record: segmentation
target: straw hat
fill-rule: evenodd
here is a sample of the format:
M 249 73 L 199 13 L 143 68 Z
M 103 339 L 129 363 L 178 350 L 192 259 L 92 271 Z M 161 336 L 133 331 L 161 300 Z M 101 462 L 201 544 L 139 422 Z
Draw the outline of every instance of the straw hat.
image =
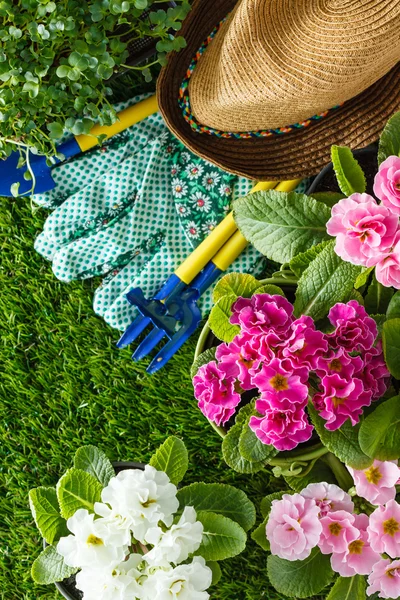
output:
M 178 53 L 172 53 L 158 80 L 158 96 L 159 106 L 169 128 L 192 151 L 227 170 L 253 179 L 272 180 L 288 179 L 315 174 L 330 160 L 330 145 L 335 144 L 359 148 L 376 140 L 390 116 L 400 108 L 400 0 L 238 0 L 196 0 L 181 30 L 188 46 Z

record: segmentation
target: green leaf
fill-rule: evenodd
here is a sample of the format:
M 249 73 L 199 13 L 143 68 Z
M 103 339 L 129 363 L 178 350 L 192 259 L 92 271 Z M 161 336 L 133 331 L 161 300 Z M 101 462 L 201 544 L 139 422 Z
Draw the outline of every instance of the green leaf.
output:
M 174 436 L 170 436 L 160 447 L 150 459 L 150 465 L 160 471 L 164 471 L 168 476 L 173 484 L 177 485 L 183 478 L 188 468 L 188 455 L 186 447 L 182 440 Z
M 251 462 L 245 459 L 241 454 L 239 449 L 240 437 L 248 418 L 252 414 L 254 407 L 254 403 L 251 403 L 241 408 L 236 417 L 236 421 L 234 426 L 230 428 L 222 443 L 222 451 L 225 462 L 234 470 L 240 473 L 254 473 L 259 471 L 264 468 L 266 462 Z
M 397 291 L 393 296 L 390 301 L 386 314 L 388 320 L 391 319 L 400 318 L 400 291 Z
M 258 294 L 266 294 L 283 296 L 284 297 L 285 295 L 282 289 L 278 286 L 271 284 L 266 284 L 262 285 L 257 289 L 255 293 Z
M 113 467 L 106 454 L 95 446 L 90 445 L 79 448 L 77 451 L 74 458 L 74 467 L 87 472 L 94 476 L 103 486 L 106 486 L 111 478 L 115 476 L 115 472 Z
M 204 526 L 202 542 L 195 555 L 199 555 L 204 557 L 207 562 L 209 560 L 214 561 L 223 560 L 238 555 L 245 549 L 247 537 L 243 528 L 234 521 L 226 517 L 210 512 L 204 511 L 197 512 L 197 518 Z
M 390 372 L 396 379 L 400 380 L 400 318 L 392 318 L 384 323 L 382 336 L 385 361 Z
M 296 316 L 303 314 L 310 315 L 315 321 L 325 317 L 334 304 L 343 300 L 352 291 L 355 280 L 361 271 L 361 267 L 344 261 L 335 253 L 334 246 L 335 242 L 333 241 L 326 245 L 313 261 L 309 265 L 299 279 L 294 306 Z
M 64 474 L 58 482 L 56 488 L 58 501 L 60 506 L 62 516 L 67 519 L 73 515 L 77 510 L 81 508 L 93 511 L 95 502 L 101 501 L 101 492 L 103 487 L 93 475 L 79 469 L 71 468 Z
M 193 506 L 197 512 L 212 512 L 216 514 L 220 514 L 237 522 L 246 532 L 254 526 L 256 516 L 255 507 L 244 492 L 229 485 L 216 483 L 207 484 L 202 482 L 198 482 L 182 488 L 178 491 L 177 496 L 182 510 L 185 506 Z
M 68 65 L 61 65 L 57 68 L 56 73 L 59 78 L 64 78 L 68 77 L 68 75 L 71 69 Z
M 309 265 L 317 256 L 317 255 L 331 242 L 327 241 L 312 247 L 304 252 L 297 255 L 291 260 L 289 264 L 290 268 L 297 277 L 300 278 L 302 274 Z
M 370 317 L 373 318 L 377 325 L 378 331 L 378 335 L 381 336 L 383 331 L 383 326 L 387 319 L 386 315 L 379 314 L 375 315 L 371 314 Z
M 395 396 L 379 405 L 373 412 L 366 417 L 361 426 L 359 433 L 359 440 L 362 451 L 371 458 L 386 461 L 397 459 L 400 455 L 400 396 Z
M 238 273 L 234 272 L 226 275 L 217 282 L 213 292 L 213 303 L 215 303 L 224 296 L 231 295 L 238 297 L 250 298 L 262 284 L 254 277 L 250 274 Z
M 366 585 L 365 578 L 359 574 L 352 577 L 339 577 L 332 588 L 326 600 L 366 600 Z
M 190 376 L 192 379 L 197 373 L 200 367 L 214 360 L 215 360 L 216 347 L 208 349 L 203 352 L 196 358 L 191 367 Z
M 272 555 L 268 557 L 267 564 L 268 577 L 271 583 L 277 591 L 286 596 L 298 598 L 306 598 L 320 593 L 333 579 L 334 573 L 330 565 L 330 556 L 322 554 L 318 548 L 314 548 L 309 557 L 301 561 L 288 561 Z
M 10 191 L 13 197 L 17 197 L 19 196 L 19 192 L 20 182 L 14 182 L 10 187 Z
M 242 429 L 239 440 L 239 451 L 242 457 L 251 462 L 264 462 L 275 456 L 279 452 L 271 445 L 263 444 L 250 428 L 249 423 L 250 417 L 257 414 L 255 410 L 253 413 L 249 415 Z
M 374 267 L 365 268 L 363 267 L 361 272 L 359 276 L 357 278 L 354 285 L 355 289 L 358 289 L 365 285 L 368 281 L 370 274 L 374 269 Z
M 350 148 L 333 145 L 331 148 L 331 158 L 338 183 L 341 191 L 347 196 L 357 192 L 363 194 L 366 190 L 366 181 L 364 173 L 356 159 L 354 157 Z
M 373 462 L 370 457 L 363 452 L 360 446 L 358 438 L 360 427 L 360 423 L 353 427 L 349 419 L 338 429 L 334 431 L 330 431 L 325 428 L 325 422 L 318 414 L 314 407 L 309 402 L 308 411 L 313 424 L 323 444 L 344 463 L 349 466 L 359 470 L 369 467 Z
M 212 580 L 211 585 L 213 586 L 217 584 L 220 580 L 222 576 L 222 572 L 218 562 L 214 561 L 209 561 L 205 564 L 211 569 L 212 573 Z
M 286 482 L 295 492 L 300 492 L 311 483 L 325 482 L 333 484 L 338 484 L 332 471 L 326 463 L 321 460 L 317 460 L 309 472 L 304 475 L 297 476 L 283 476 Z
M 233 340 L 236 335 L 240 332 L 240 327 L 237 325 L 232 325 L 229 321 L 232 314 L 231 308 L 233 304 L 237 299 L 237 296 L 229 294 L 220 298 L 217 303 L 213 306 L 209 317 L 208 324 L 216 337 L 225 342 L 229 342 Z
M 308 195 L 320 202 L 324 203 L 331 209 L 337 202 L 346 197 L 343 193 L 337 192 L 326 191 L 322 192 L 315 192 Z
M 31 574 L 34 581 L 38 584 L 46 585 L 61 581 L 77 572 L 79 569 L 67 566 L 64 562 L 64 558 L 56 552 L 55 548 L 50 545 L 43 551 L 34 562 L 31 569 Z
M 56 122 L 51 122 L 47 124 L 47 129 L 48 129 L 50 133 L 49 134 L 52 139 L 58 139 L 62 137 L 63 133 L 63 128 L 61 124 Z
M 275 492 L 264 497 L 261 502 L 260 507 L 261 513 L 264 518 L 268 517 L 272 506 L 272 502 L 275 500 L 281 500 L 284 494 L 292 495 L 290 490 L 282 490 L 284 491 Z
M 326 229 L 326 223 L 331 215 L 330 209 L 324 204 L 304 195 L 293 192 L 286 193 L 273 190 L 252 193 L 234 202 L 234 217 L 239 229 L 247 240 L 251 243 L 262 253 L 270 259 L 280 263 L 288 262 L 296 255 L 329 238 Z
M 380 137 L 378 156 L 378 162 L 379 166 L 383 162 L 390 156 L 400 156 L 400 112 L 396 112 L 388 121 Z
M 388 307 L 390 301 L 393 295 L 393 289 L 384 286 L 376 280 L 375 276 L 374 276 L 370 285 L 369 285 L 367 293 L 365 297 L 365 308 L 369 314 L 385 314 Z
M 266 528 L 268 521 L 268 516 L 264 518 L 261 524 L 259 524 L 257 528 L 251 533 L 251 537 L 262 549 L 266 551 L 270 551 L 270 545 L 268 540 L 266 536 Z
M 31 511 L 36 524 L 42 536 L 48 544 L 52 544 L 60 539 L 60 537 L 67 536 L 69 532 L 66 525 L 66 520 L 61 516 L 57 498 L 56 489 L 49 487 L 38 487 L 29 491 L 29 502 Z

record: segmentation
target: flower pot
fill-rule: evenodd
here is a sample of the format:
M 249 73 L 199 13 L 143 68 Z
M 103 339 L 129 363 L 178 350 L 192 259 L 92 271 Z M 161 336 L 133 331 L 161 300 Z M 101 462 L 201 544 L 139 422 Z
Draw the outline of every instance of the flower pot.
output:
M 60 594 L 67 600 L 82 600 L 83 596 L 82 592 L 75 587 L 75 575 L 73 575 L 68 578 L 60 582 L 55 583 L 55 585 Z M 130 469 L 139 469 L 144 470 L 145 465 L 142 463 L 130 461 L 117 461 L 112 463 L 116 474 L 123 470 Z M 48 544 L 44 539 L 43 543 L 44 549 Z

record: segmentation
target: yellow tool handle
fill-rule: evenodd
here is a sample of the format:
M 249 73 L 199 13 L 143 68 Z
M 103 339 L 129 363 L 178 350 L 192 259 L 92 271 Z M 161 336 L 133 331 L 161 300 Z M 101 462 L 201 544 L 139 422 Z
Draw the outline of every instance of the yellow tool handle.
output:
M 146 118 L 159 110 L 156 96 L 154 95 L 118 113 L 118 119 L 112 126 L 107 126 L 95 125 L 87 136 L 83 134 L 76 136 L 76 140 L 82 152 L 94 147 L 98 144 L 97 136 L 104 134 L 109 138 Z
M 233 214 L 231 211 L 225 218 L 188 257 L 176 270 L 175 273 L 184 283 L 189 284 L 194 278 L 203 268 L 216 254 L 229 239 L 237 230 L 236 224 L 233 218 Z M 275 187 L 277 182 L 263 182 L 256 185 L 252 191 L 271 189 Z

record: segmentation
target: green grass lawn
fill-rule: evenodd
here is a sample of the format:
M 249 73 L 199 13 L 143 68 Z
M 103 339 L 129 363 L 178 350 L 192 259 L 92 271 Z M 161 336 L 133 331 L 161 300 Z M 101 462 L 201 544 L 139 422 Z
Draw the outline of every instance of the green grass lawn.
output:
M 2 199 L 0 211 L 1 252 L 0 257 L 0 486 L 1 501 L 0 518 L 0 596 L 8 600 L 50 599 L 58 597 L 54 587 L 35 586 L 30 577 L 30 565 L 41 550 L 41 541 L 28 508 L 28 490 L 39 485 L 53 485 L 71 462 L 75 450 L 82 444 L 94 444 L 104 449 L 112 460 L 148 460 L 155 448 L 170 434 L 183 438 L 189 450 L 190 466 L 186 481 L 225 482 L 246 490 L 257 506 L 262 496 L 281 485 L 264 473 L 253 476 L 241 476 L 231 471 L 222 461 L 220 449 L 221 441 L 199 412 L 193 397 L 189 372 L 195 343 L 192 339 L 162 371 L 152 377 L 145 374 L 146 362 L 135 364 L 130 360 L 131 350 L 120 351 L 114 347 L 119 335 L 93 313 L 91 302 L 94 286 L 92 282 L 60 283 L 53 275 L 49 264 L 33 250 L 33 240 L 42 227 L 47 211 L 32 209 L 28 199 Z M 246 551 L 242 556 L 223 562 L 223 578 L 212 592 L 213 600 L 274 600 L 280 597 L 269 586 L 266 575 L 266 556 L 251 540 Z

